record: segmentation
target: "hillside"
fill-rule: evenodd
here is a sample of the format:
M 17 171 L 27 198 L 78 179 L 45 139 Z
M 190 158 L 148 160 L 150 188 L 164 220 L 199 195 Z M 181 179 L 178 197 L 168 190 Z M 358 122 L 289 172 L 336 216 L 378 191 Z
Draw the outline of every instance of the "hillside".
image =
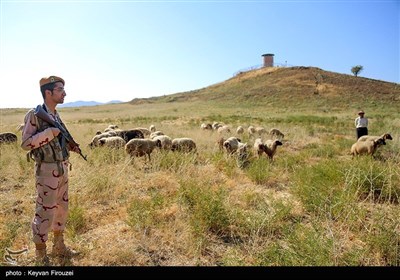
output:
M 343 109 L 356 102 L 376 103 L 400 101 L 400 88 L 399 84 L 327 71 L 314 67 L 290 67 L 288 68 L 263 68 L 241 73 L 225 81 L 201 89 L 164 96 L 145 99 L 135 99 L 130 102 L 132 104 L 147 103 L 191 101 L 206 101 L 244 103 L 259 103 L 274 106 L 282 105 L 291 106 L 313 106 L 317 108 L 328 103 L 330 109 Z

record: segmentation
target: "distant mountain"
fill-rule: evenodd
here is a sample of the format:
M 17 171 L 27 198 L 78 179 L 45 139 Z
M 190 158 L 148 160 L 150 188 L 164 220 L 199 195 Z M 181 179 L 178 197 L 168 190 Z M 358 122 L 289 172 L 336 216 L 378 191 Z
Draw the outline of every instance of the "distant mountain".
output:
M 90 106 L 94 106 L 107 104 L 111 104 L 122 103 L 122 101 L 117 100 L 113 100 L 105 103 L 94 101 L 76 101 L 62 104 L 58 106 L 59 108 L 72 107 L 77 107 Z

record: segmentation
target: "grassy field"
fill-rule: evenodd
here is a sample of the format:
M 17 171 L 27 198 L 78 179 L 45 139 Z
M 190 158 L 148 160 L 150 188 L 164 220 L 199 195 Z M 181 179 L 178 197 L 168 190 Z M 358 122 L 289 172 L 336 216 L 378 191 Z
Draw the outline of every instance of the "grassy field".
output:
M 254 96 L 247 100 L 227 97 L 210 98 L 210 92 L 233 81 L 228 80 L 226 84 L 209 87 L 207 99 L 197 91 L 144 101 L 137 100 L 131 104 L 118 104 L 89 107 L 59 109 L 60 115 L 88 158 L 88 163 L 75 154 L 71 155 L 72 169 L 70 173 L 70 211 L 65 242 L 81 254 L 71 259 L 51 259 L 53 265 L 60 266 L 154 266 L 189 265 L 210 266 L 398 266 L 400 262 L 400 122 L 399 101 L 395 91 L 394 100 L 369 97 L 357 103 L 349 104 L 350 99 L 340 98 L 340 94 L 312 94 L 306 97 L 289 96 L 283 91 L 281 99 L 277 96 L 257 102 Z M 0 131 L 17 133 L 19 143 L 0 146 L 0 256 L 3 260 L 7 248 L 18 250 L 28 247 L 28 251 L 17 257 L 17 265 L 34 265 L 34 248 L 31 238 L 30 223 L 33 217 L 35 196 L 33 162 L 26 162 L 26 153 L 20 147 L 20 133 L 15 130 L 22 121 L 27 109 L 0 109 Z M 116 124 L 123 129 L 154 126 L 171 137 L 192 137 L 198 145 L 197 155 L 155 151 L 150 163 L 141 158 L 130 159 L 123 150 L 113 150 L 102 148 L 89 149 L 87 145 L 98 130 L 103 130 L 110 124 Z M 238 167 L 234 159 L 228 157 L 215 145 L 219 135 L 215 132 L 200 130 L 200 123 L 220 121 L 236 129 L 237 125 L 275 127 L 285 133 L 283 146 L 279 147 L 273 163 L 264 158 L 251 157 L 249 166 L 243 169 Z M 352 159 L 348 152 L 355 141 L 354 118 L 361 107 L 370 121 L 370 135 L 379 135 L 389 132 L 394 138 L 378 151 L 375 159 L 367 156 Z M 256 74 L 246 94 L 259 87 Z M 252 146 L 255 141 L 244 134 L 241 140 Z

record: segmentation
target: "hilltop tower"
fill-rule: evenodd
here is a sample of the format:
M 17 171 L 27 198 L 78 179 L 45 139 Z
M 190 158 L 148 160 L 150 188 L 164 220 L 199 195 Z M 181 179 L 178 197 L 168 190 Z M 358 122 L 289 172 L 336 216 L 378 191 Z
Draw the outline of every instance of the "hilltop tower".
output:
M 274 65 L 274 58 L 273 60 L 274 54 L 264 54 L 262 55 L 263 59 L 263 67 L 273 67 Z

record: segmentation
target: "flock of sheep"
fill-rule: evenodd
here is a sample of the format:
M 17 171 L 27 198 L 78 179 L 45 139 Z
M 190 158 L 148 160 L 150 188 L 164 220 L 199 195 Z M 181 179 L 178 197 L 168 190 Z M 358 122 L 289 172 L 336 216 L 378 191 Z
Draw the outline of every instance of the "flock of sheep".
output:
M 194 140 L 188 137 L 182 138 L 175 138 L 173 139 L 161 131 L 157 131 L 154 125 L 150 125 L 149 129 L 140 127 L 129 130 L 122 130 L 117 128 L 119 127 L 115 125 L 111 125 L 105 129 L 104 132 L 98 131 L 89 144 L 89 147 L 99 147 L 104 146 L 112 148 L 124 148 L 127 154 L 133 157 L 138 157 L 147 156 L 150 162 L 151 158 L 151 154 L 155 148 L 166 150 L 188 152 L 196 152 L 196 144 Z
M 120 148 L 124 148 L 127 154 L 133 157 L 138 157 L 147 156 L 150 162 L 152 152 L 156 149 L 186 152 L 196 152 L 197 148 L 196 143 L 193 139 L 188 137 L 180 138 L 172 138 L 161 131 L 157 131 L 153 124 L 148 128 L 140 127 L 128 130 L 119 129 L 117 125 L 110 125 L 102 132 L 98 130 L 89 144 L 89 148 L 99 147 Z M 229 156 L 236 158 L 239 167 L 244 167 L 248 165 L 249 161 L 249 155 L 253 152 L 254 156 L 261 157 L 265 153 L 266 157 L 272 161 L 278 146 L 282 146 L 284 135 L 279 129 L 273 128 L 267 132 L 263 127 L 248 126 L 247 130 L 249 138 L 254 140 L 251 153 L 248 143 L 243 143 L 239 137 L 246 132 L 243 126 L 238 126 L 236 130 L 232 132 L 230 127 L 219 122 L 212 123 L 202 123 L 200 127 L 202 130 L 217 131 L 219 137 L 216 143 L 221 151 L 223 151 Z M 392 140 L 392 136 L 387 133 L 380 136 L 361 136 L 352 146 L 350 150 L 351 155 L 355 156 L 360 155 L 373 155 L 379 146 L 386 145 L 386 140 Z M 17 136 L 10 132 L 0 133 L 0 143 L 10 143 L 17 142 Z M 266 135 L 268 139 L 263 141 Z M 234 134 L 236 136 L 228 136 Z
M 153 124 L 148 128 L 139 127 L 129 130 L 120 130 L 117 125 L 110 125 L 102 132 L 98 130 L 88 146 L 92 148 L 97 147 L 124 148 L 127 154 L 133 157 L 138 157 L 147 156 L 150 162 L 152 152 L 157 148 L 163 150 L 178 151 L 188 153 L 197 151 L 197 147 L 196 143 L 193 139 L 188 137 L 178 138 L 173 138 L 156 129 Z M 223 151 L 229 156 L 236 158 L 239 167 L 245 167 L 249 162 L 250 149 L 247 143 L 242 143 L 239 136 L 245 132 L 243 127 L 239 126 L 236 131 L 237 136 L 225 137 L 231 133 L 231 129 L 226 125 L 216 122 L 212 124 L 202 124 L 201 129 L 206 130 L 217 131 L 219 136 L 217 143 L 221 151 Z M 277 147 L 282 145 L 284 134 L 277 129 L 271 129 L 268 134 L 264 128 L 251 126 L 247 129 L 250 138 L 255 138 L 253 149 L 254 153 L 260 158 L 264 152 L 271 161 L 276 153 Z M 261 139 L 266 133 L 272 138 L 265 141 Z

